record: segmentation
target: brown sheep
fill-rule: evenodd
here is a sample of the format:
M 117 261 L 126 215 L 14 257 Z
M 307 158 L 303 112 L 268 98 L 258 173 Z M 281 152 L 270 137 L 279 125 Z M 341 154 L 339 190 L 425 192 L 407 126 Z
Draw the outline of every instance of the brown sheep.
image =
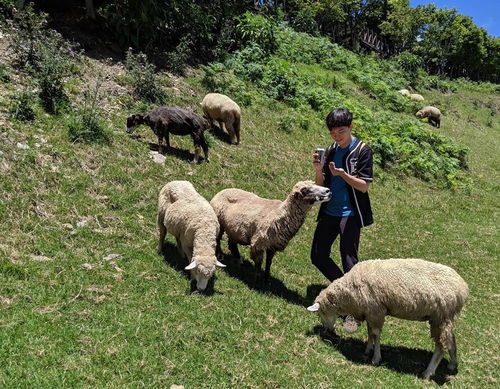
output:
M 214 196 L 210 203 L 214 209 L 219 221 L 221 228 L 217 242 L 218 253 L 221 253 L 220 240 L 225 230 L 228 237 L 228 245 L 233 256 L 241 259 L 237 244 L 250 245 L 251 257 L 257 267 L 256 278 L 260 272 L 264 253 L 266 253 L 266 259 L 265 280 L 268 280 L 273 257 L 277 251 L 283 251 L 305 221 L 307 213 L 315 203 L 328 201 L 331 197 L 330 189 L 314 184 L 311 180 L 297 183 L 285 201 L 264 199 L 253 193 L 234 188 L 223 190 Z
M 208 160 L 208 146 L 205 139 L 204 132 L 209 126 L 208 121 L 194 112 L 177 107 L 170 107 L 162 106 L 153 109 L 149 112 L 134 114 L 127 118 L 127 133 L 131 134 L 136 126 L 144 124 L 149 125 L 158 138 L 158 145 L 160 153 L 162 148 L 163 138 L 166 139 L 167 148 L 170 148 L 169 134 L 182 135 L 190 135 L 194 144 L 194 162 L 197 163 L 201 153 L 200 149 L 203 149 L 206 163 Z
M 431 106 L 426 106 L 415 113 L 416 117 L 420 119 L 424 118 L 428 118 L 429 123 L 437 128 L 440 128 L 441 114 L 440 110 L 438 108 Z
M 223 130 L 223 122 L 230 136 L 231 142 L 233 144 L 240 144 L 240 123 L 241 111 L 239 106 L 235 102 L 225 95 L 217 93 L 209 93 L 204 98 L 201 104 L 205 117 L 207 117 L 212 127 L 214 120 L 218 121 L 220 129 Z

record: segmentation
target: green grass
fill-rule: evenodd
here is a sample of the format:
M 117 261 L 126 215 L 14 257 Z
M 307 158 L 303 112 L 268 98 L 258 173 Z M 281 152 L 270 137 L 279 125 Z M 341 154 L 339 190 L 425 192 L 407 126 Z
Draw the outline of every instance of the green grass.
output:
M 446 378 L 445 362 L 440 365 L 436 381 L 426 382 L 415 376 L 427 366 L 433 349 L 426 324 L 387 318 L 382 337 L 382 366 L 374 367 L 362 361 L 366 327 L 333 343 L 318 337 L 319 318 L 304 309 L 326 281 L 308 260 L 317 207 L 285 251 L 275 256 L 270 287 L 265 292 L 252 288 L 253 270 L 247 249 L 241 250 L 246 261 L 240 269 L 231 263 L 225 271 L 218 270 L 213 292 L 203 295 L 189 293 L 189 282 L 169 236 L 167 260 L 157 255 L 156 201 L 160 188 L 168 181 L 187 178 L 208 200 L 222 188 L 237 187 L 271 198 L 284 199 L 296 181 L 312 178 L 311 153 L 317 145 L 327 145 L 331 139 L 323 124 L 324 114 L 308 110 L 309 129 L 279 130 L 278 122 L 291 111 L 284 103 L 254 104 L 243 109 L 241 146 L 232 146 L 215 134 L 209 134 L 211 163 L 192 165 L 192 141 L 187 137 L 170 136 L 175 152 L 167 154 L 164 166 L 153 163 L 148 154 L 156 138 L 148 127 L 139 127 L 134 138 L 124 133 L 126 116 L 141 106 L 126 94 L 108 94 L 104 105 L 111 136 L 110 145 L 74 144 L 67 139 L 67 116 L 49 116 L 39 112 L 33 124 L 10 122 L 0 129 L 0 286 L 0 387 L 168 387 L 175 382 L 188 388 L 279 387 L 307 388 L 356 387 L 428 387 L 448 381 L 451 387 L 497 386 L 499 379 L 499 238 L 497 229 L 499 181 L 499 96 L 461 88 L 456 95 L 426 91 L 427 100 L 441 105 L 445 114 L 440 131 L 458 144 L 469 147 L 470 189 L 449 191 L 398 173 L 397 166 L 390 174 L 376 167 L 376 179 L 370 189 L 376 223 L 362 231 L 360 259 L 400 257 L 417 257 L 453 266 L 469 284 L 471 296 L 456 326 L 460 373 Z M 181 94 L 169 93 L 169 103 L 198 110 L 205 91 L 200 86 L 198 71 L 179 83 Z M 374 110 L 382 108 L 339 72 L 335 72 L 358 103 Z M 310 64 L 302 67 L 328 84 L 332 74 Z M 30 150 L 16 149 L 15 144 L 27 141 Z M 112 253 L 122 255 L 111 262 L 103 258 Z M 338 262 L 338 242 L 332 250 Z M 85 73 L 92 74 L 92 65 L 86 65 Z M 14 90 L 14 84 L 5 84 L 6 90 Z M 40 144 L 37 135 L 48 141 Z

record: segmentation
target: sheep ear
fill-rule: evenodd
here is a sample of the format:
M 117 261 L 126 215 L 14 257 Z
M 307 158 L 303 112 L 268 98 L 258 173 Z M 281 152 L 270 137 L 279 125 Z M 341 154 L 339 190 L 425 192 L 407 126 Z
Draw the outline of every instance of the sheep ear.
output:
M 216 266 L 219 267 L 223 268 L 227 266 L 226 265 L 222 263 L 218 260 L 216 260 Z
M 190 264 L 185 267 L 185 270 L 191 270 L 195 268 L 197 264 L 196 261 L 192 261 Z
M 319 310 L 320 306 L 320 304 L 316 302 L 317 303 L 315 303 L 311 306 L 307 307 L 307 310 L 311 312 L 317 312 Z

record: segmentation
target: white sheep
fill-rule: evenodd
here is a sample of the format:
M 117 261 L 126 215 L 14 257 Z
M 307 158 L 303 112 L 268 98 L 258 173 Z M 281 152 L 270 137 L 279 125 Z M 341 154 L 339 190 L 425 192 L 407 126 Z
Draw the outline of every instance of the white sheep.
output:
M 227 96 L 219 93 L 209 93 L 204 98 L 201 104 L 205 117 L 210 121 L 210 125 L 213 126 L 213 120 L 218 121 L 220 129 L 223 130 L 223 122 L 231 138 L 231 143 L 236 144 L 240 144 L 240 129 L 241 111 L 239 106 Z
M 424 118 L 428 118 L 428 122 L 432 125 L 437 127 L 435 128 L 440 128 L 441 115 L 441 111 L 437 108 L 432 106 L 426 106 L 415 113 L 416 117 L 420 119 Z
M 427 379 L 433 375 L 447 348 L 450 355 L 449 370 L 456 370 L 457 364 L 455 336 L 452 331 L 456 317 L 464 305 L 468 295 L 468 285 L 453 269 L 444 265 L 417 259 L 389 259 L 385 260 L 370 260 L 359 263 L 341 278 L 334 281 L 318 295 L 313 305 L 306 309 L 318 313 L 326 329 L 332 330 L 337 317 L 341 315 L 351 315 L 359 321 L 367 320 L 368 342 L 365 351 L 366 358 L 374 347 L 372 363 L 376 365 L 381 361 L 380 336 L 386 315 L 408 320 L 429 321 L 431 329 L 431 336 L 435 342 L 435 350 L 427 369 L 421 374 Z
M 264 253 L 266 253 L 266 259 L 265 280 L 268 280 L 273 257 L 276 251 L 283 251 L 304 222 L 307 213 L 315 203 L 328 201 L 332 195 L 329 189 L 315 184 L 311 181 L 297 182 L 285 201 L 264 199 L 253 193 L 233 188 L 223 190 L 215 195 L 210 203 L 214 209 L 221 227 L 217 243 L 217 249 L 220 254 L 220 240 L 224 231 L 228 237 L 228 245 L 233 256 L 241 259 L 237 244 L 250 245 L 251 258 L 255 263 L 257 269 L 256 276 L 260 273 Z
M 411 100 L 419 102 L 424 100 L 424 97 L 422 95 L 418 94 L 410 94 L 409 96 Z
M 400 93 L 402 95 L 407 97 L 411 95 L 410 94 L 409 90 L 405 89 L 402 89 L 397 92 Z
M 191 272 L 192 279 L 196 280 L 198 290 L 205 290 L 209 280 L 213 276 L 216 267 L 226 267 L 216 259 L 216 241 L 220 228 L 216 215 L 207 200 L 197 193 L 192 184 L 187 181 L 172 181 L 161 189 L 158 202 L 158 225 L 160 233 L 159 242 L 159 253 L 164 255 L 163 246 L 167 231 L 176 238 L 177 248 L 181 256 L 186 257 L 189 263 L 185 268 Z

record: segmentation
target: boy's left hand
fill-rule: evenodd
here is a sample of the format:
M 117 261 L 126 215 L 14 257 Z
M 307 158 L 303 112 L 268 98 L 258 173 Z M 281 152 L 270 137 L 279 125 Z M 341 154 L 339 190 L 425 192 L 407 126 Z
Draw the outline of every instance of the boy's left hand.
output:
M 346 174 L 343 168 L 336 168 L 334 161 L 329 163 L 329 168 L 333 176 L 343 176 Z

